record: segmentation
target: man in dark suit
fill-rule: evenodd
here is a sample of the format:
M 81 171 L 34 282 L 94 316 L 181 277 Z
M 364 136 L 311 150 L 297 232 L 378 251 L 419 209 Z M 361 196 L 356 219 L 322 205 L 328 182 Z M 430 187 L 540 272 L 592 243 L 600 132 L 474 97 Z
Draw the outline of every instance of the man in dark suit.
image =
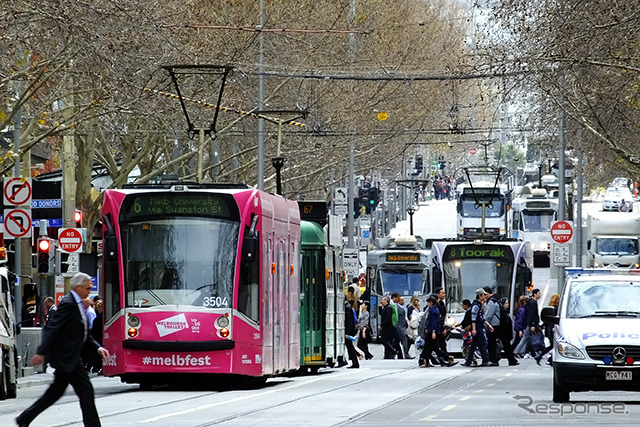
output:
M 18 426 L 27 426 L 42 412 L 57 401 L 63 394 L 70 383 L 79 397 L 84 426 L 101 426 L 94 400 L 94 391 L 87 373 L 82 364 L 81 355 L 83 345 L 87 345 L 104 359 L 109 356 L 108 351 L 100 346 L 90 335 L 84 306 L 82 300 L 88 297 L 92 284 L 90 276 L 84 273 L 77 273 L 72 279 L 72 291 L 63 297 L 57 309 L 52 315 L 44 329 L 41 342 L 30 362 L 34 365 L 39 365 L 43 363 L 46 357 L 49 363 L 55 368 L 54 381 L 44 394 L 39 399 L 16 418 Z
M 395 327 L 392 320 L 393 314 L 393 310 L 390 304 L 390 298 L 387 296 L 383 296 L 380 303 L 380 307 L 381 319 L 379 327 L 380 331 L 381 339 L 384 349 L 384 359 L 395 359 L 396 351 L 392 345 L 395 335 Z

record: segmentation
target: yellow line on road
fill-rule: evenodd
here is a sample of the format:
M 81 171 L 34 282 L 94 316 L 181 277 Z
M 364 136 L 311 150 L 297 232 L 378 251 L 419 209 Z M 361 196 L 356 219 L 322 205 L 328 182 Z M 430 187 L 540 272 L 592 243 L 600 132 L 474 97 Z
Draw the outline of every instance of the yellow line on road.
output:
M 465 395 L 467 396 L 462 396 L 464 397 L 460 398 L 461 401 L 465 401 L 470 399 L 473 396 L 469 395 Z
M 428 415 L 430 416 L 421 419 L 418 421 L 430 421 L 436 418 L 438 416 L 436 415 Z
M 453 405 L 449 405 L 442 409 L 442 411 L 449 411 L 455 408 L 458 405 L 451 404 Z

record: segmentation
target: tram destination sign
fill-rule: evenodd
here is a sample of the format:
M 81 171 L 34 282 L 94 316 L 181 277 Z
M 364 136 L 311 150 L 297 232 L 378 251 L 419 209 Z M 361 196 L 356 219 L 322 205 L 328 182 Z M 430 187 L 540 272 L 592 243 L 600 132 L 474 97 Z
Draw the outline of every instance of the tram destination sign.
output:
M 495 259 L 513 262 L 514 258 L 510 245 L 479 245 L 469 244 L 467 245 L 451 245 L 446 248 L 443 258 L 444 261 L 448 261 L 456 259 Z
M 385 254 L 385 258 L 386 262 L 391 263 L 416 263 L 420 262 L 420 255 L 417 253 L 405 253 L 395 252 L 393 253 L 389 253 Z
M 138 194 L 128 199 L 125 203 L 124 216 L 126 219 L 173 216 L 219 217 L 228 218 L 232 216 L 230 212 L 230 200 L 223 196 L 210 194 L 159 193 Z

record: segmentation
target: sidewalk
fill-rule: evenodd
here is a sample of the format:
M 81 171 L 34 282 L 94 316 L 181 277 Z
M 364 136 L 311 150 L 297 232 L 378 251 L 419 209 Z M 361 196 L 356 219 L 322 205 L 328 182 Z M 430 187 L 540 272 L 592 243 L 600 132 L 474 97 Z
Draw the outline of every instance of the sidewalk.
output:
M 53 374 L 54 370 L 52 367 L 48 367 L 46 373 L 34 373 L 34 374 L 18 378 L 18 387 L 21 388 L 29 387 L 51 383 L 53 380 Z

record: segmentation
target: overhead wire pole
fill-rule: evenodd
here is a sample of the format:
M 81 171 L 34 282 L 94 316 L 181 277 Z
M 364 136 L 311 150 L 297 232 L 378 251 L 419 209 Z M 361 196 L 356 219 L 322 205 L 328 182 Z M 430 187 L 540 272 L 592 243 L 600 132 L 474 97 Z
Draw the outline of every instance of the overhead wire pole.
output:
M 350 130 L 349 141 L 349 181 L 347 197 L 348 199 L 347 226 L 347 232 L 348 236 L 347 245 L 350 248 L 355 248 L 354 237 L 354 227 L 355 229 L 354 218 L 355 176 L 355 127 L 352 121 L 349 126 Z M 354 66 L 356 51 L 356 42 L 355 33 L 351 32 L 348 37 L 349 37 L 348 47 L 349 61 L 352 70 Z M 349 26 L 353 29 L 356 13 L 356 0 L 350 0 L 350 4 L 348 20 Z M 354 85 L 352 80 L 348 91 L 353 95 Z
M 262 112 L 264 109 L 264 32 L 262 31 L 264 27 L 264 0 L 260 0 L 259 5 L 258 27 L 259 33 L 258 38 L 259 42 L 258 63 L 259 74 L 258 79 L 258 112 Z M 258 120 L 257 139 L 258 151 L 257 155 L 258 159 L 257 172 L 257 185 L 259 190 L 264 190 L 264 172 L 265 150 L 265 139 L 264 135 L 265 127 L 264 119 L 260 118 Z
M 15 323 L 18 324 L 22 321 L 22 293 L 21 278 L 22 274 L 21 265 L 21 257 L 22 247 L 20 238 L 15 238 L 14 243 L 14 265 L 15 277 L 14 290 L 13 294 L 15 299 Z M 21 160 L 18 154 L 20 149 L 20 139 L 22 112 L 22 107 L 19 107 L 14 120 L 14 130 L 13 134 L 14 150 L 16 154 L 14 166 L 14 177 L 21 176 Z M 22 338 L 19 333 L 15 335 L 16 347 L 19 352 L 19 356 L 22 356 Z M 18 376 L 22 377 L 22 369 L 18 369 Z M 21 361 L 21 367 L 25 362 Z

